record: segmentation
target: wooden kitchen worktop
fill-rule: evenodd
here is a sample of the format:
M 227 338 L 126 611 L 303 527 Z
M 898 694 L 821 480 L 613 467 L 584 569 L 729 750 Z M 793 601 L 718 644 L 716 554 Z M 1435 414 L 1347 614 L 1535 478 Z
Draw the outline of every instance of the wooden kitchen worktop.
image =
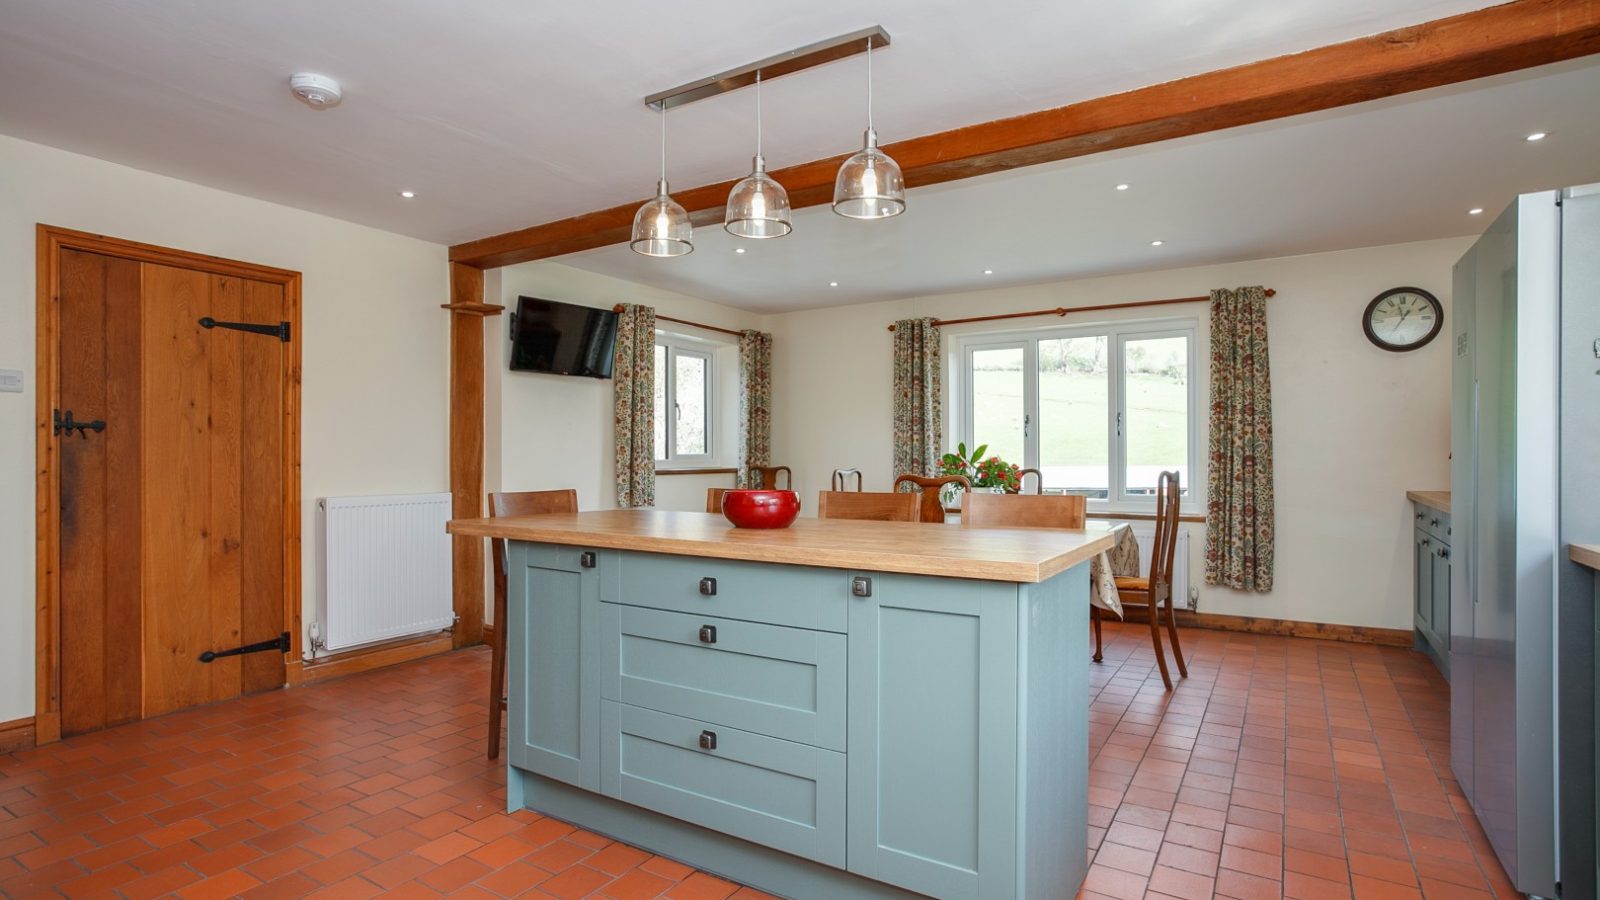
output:
M 785 529 L 735 529 L 719 515 L 646 509 L 626 509 L 534 516 L 451 520 L 447 529 L 453 534 L 472 537 L 500 537 L 508 540 L 762 562 L 1026 583 L 1042 582 L 1112 547 L 1112 527 L 1093 521 L 1083 532 L 1048 529 L 965 529 L 954 525 L 801 518 Z
M 1600 545 L 1571 544 L 1569 550 L 1571 559 L 1587 567 L 1600 571 Z
M 1450 505 L 1451 495 L 1449 491 L 1409 491 L 1405 492 L 1408 499 L 1417 504 L 1447 513 L 1451 511 Z

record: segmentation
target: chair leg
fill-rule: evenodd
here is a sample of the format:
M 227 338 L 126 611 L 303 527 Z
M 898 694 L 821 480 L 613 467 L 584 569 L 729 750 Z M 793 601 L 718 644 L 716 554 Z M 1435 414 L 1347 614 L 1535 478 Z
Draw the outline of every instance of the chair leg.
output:
M 1091 605 L 1090 611 L 1093 634 L 1095 645 L 1095 651 L 1092 658 L 1094 662 L 1098 663 L 1102 662 L 1102 651 L 1103 647 L 1102 636 L 1102 623 L 1101 612 L 1099 608 Z
M 1166 690 L 1171 691 L 1173 686 L 1166 661 L 1160 631 L 1160 605 L 1152 601 L 1147 607 L 1150 626 L 1156 659 Z
M 502 712 L 504 706 L 505 690 L 507 631 L 506 599 L 502 595 L 495 598 L 494 625 L 491 652 L 491 670 L 489 680 L 489 706 L 487 748 L 487 758 L 496 759 L 500 753 Z
M 1167 615 L 1167 627 L 1173 652 L 1180 677 L 1187 678 L 1187 667 L 1181 649 L 1178 632 L 1175 622 L 1175 611 L 1170 595 L 1165 604 Z

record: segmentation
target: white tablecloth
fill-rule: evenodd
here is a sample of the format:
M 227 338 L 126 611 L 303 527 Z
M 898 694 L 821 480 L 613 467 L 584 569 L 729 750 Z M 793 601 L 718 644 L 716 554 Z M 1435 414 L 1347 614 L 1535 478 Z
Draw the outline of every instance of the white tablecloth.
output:
M 1123 614 L 1119 596 L 1114 581 L 1115 576 L 1138 576 L 1140 567 L 1140 549 L 1131 527 L 1124 523 L 1118 523 L 1114 530 L 1115 543 L 1111 549 L 1097 555 L 1091 562 L 1091 604 L 1111 612 L 1121 618 Z

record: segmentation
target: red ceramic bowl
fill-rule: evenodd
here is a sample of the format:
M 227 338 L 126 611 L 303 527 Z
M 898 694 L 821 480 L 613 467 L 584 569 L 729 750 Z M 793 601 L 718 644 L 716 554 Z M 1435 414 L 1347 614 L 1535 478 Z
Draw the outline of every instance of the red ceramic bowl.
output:
M 723 495 L 722 506 L 723 514 L 734 526 L 744 528 L 787 528 L 795 519 L 800 509 L 800 500 L 797 492 L 786 490 L 764 490 L 737 489 L 728 491 Z

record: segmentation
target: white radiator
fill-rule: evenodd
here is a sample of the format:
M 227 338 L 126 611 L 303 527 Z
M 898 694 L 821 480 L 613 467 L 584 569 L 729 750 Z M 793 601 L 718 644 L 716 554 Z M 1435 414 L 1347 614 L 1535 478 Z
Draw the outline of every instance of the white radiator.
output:
M 1190 608 L 1190 580 L 1189 529 L 1180 525 L 1176 539 L 1174 554 L 1172 595 L 1175 608 Z M 1154 545 L 1154 521 L 1133 521 L 1129 523 L 1139 543 L 1140 551 L 1140 576 L 1149 577 Z
M 416 495 L 325 498 L 320 502 L 323 532 L 323 589 L 319 594 L 311 647 L 333 651 L 452 626 L 451 541 L 444 528 L 451 515 L 451 496 L 448 492 Z

